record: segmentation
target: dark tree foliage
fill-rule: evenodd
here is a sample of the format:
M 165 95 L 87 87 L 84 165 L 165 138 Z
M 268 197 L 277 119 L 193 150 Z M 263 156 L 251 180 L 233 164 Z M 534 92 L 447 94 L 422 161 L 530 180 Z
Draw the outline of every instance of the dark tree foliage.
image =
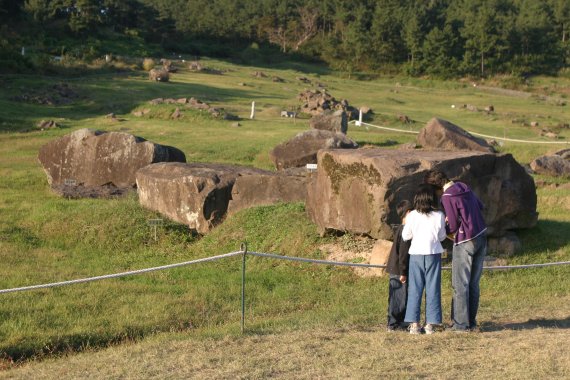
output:
M 17 23 L 21 34 L 41 34 L 55 37 L 64 35 L 78 39 L 104 37 L 103 30 L 126 35 L 134 33 L 149 42 L 161 43 L 163 47 L 175 46 L 196 46 L 197 41 L 207 41 L 211 44 L 225 44 L 236 53 L 253 43 L 257 46 L 274 45 L 282 54 L 299 53 L 314 59 L 320 59 L 349 74 L 361 70 L 400 70 L 409 74 L 441 76 L 472 75 L 486 76 L 503 73 L 522 75 L 557 71 L 568 67 L 570 58 L 570 0 L 19 0 L 0 0 L 0 21 L 3 25 Z

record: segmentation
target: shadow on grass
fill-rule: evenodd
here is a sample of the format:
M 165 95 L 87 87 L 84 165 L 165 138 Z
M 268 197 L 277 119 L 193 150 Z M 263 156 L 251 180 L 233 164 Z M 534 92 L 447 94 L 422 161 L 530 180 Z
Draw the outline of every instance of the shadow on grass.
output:
M 544 251 L 548 250 L 555 251 L 563 247 L 570 245 L 570 234 L 567 233 L 570 231 L 570 222 L 546 219 L 538 221 L 537 225 L 533 228 L 526 230 L 518 230 L 517 234 L 521 240 L 526 252 Z
M 136 343 L 153 334 L 163 332 L 180 332 L 193 330 L 194 326 L 189 321 L 174 322 L 168 327 L 161 329 L 136 326 L 130 326 L 126 328 L 121 332 L 115 335 L 104 335 L 98 336 L 95 334 L 85 333 L 61 335 L 52 339 L 41 347 L 34 344 L 27 344 L 24 342 L 19 345 L 4 348 L 0 353 L 0 360 L 4 359 L 14 363 L 20 363 L 31 359 L 35 360 L 39 360 L 55 356 L 103 349 L 127 343 Z
M 177 82 L 175 77 L 168 84 L 149 81 L 145 73 L 131 72 L 126 75 L 122 73 L 115 73 L 100 75 L 87 75 L 81 78 L 51 77 L 27 75 L 4 78 L 0 90 L 0 108 L 5 110 L 0 121 L 0 132 L 15 132 L 30 129 L 39 119 L 54 120 L 59 124 L 65 125 L 66 121 L 71 121 L 104 116 L 111 113 L 125 114 L 155 98 L 187 98 L 194 97 L 206 102 L 224 103 L 253 98 L 259 95 L 256 91 L 249 90 L 220 88 L 208 85 L 206 77 L 201 83 L 189 83 Z M 73 96 L 68 98 L 53 92 L 54 85 L 63 84 Z M 55 99 L 54 104 L 40 104 Z
M 493 323 L 495 322 L 482 323 L 481 328 L 482 332 L 492 332 L 506 330 L 527 330 L 541 328 L 547 328 L 570 329 L 570 316 L 562 319 L 530 319 L 526 322 L 508 323 Z
M 360 141 L 360 140 L 355 142 L 361 147 L 366 145 L 371 146 L 382 147 L 386 147 L 395 146 L 400 144 L 400 142 L 393 140 L 388 139 L 382 142 L 378 142 Z

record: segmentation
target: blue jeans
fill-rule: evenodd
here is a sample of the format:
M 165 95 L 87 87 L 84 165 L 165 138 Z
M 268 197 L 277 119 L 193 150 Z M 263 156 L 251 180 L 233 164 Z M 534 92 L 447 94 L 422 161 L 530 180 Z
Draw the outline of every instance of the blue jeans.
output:
M 441 299 L 441 254 L 434 254 L 432 255 L 410 255 L 408 286 L 408 298 L 405 322 L 415 323 L 420 321 L 420 314 L 422 298 L 424 287 L 426 291 L 426 323 L 431 324 L 441 324 L 442 320 Z
M 463 330 L 476 327 L 477 325 L 476 318 L 479 305 L 480 293 L 480 289 L 479 284 L 483 268 L 484 259 L 487 252 L 487 240 L 485 233 L 472 240 L 457 245 L 453 247 L 452 268 L 452 280 L 453 294 L 451 315 L 454 329 Z

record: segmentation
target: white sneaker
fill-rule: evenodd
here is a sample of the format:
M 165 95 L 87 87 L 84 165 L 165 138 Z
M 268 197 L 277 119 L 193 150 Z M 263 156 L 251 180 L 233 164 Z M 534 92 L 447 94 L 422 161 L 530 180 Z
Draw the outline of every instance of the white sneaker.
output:
M 425 334 L 429 335 L 435 333 L 435 329 L 433 325 L 431 324 L 426 324 L 424 328 Z
M 421 334 L 421 329 L 419 325 L 419 323 L 410 323 L 409 328 L 410 334 Z

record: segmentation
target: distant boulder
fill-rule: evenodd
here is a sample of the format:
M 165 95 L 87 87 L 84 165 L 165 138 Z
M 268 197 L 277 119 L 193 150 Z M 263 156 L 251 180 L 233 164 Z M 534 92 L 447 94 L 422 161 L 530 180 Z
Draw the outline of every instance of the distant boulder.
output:
M 54 188 L 62 186 L 82 187 L 85 194 L 89 193 L 89 188 L 107 186 L 112 185 L 117 188 L 133 188 L 136 183 L 135 174 L 139 169 L 152 163 L 170 161 L 185 162 L 185 156 L 183 152 L 173 147 L 156 144 L 139 137 L 120 132 L 105 132 L 86 129 L 81 129 L 45 144 L 41 147 L 38 158 L 47 176 L 48 182 Z
M 42 130 L 46 129 L 50 129 L 57 128 L 58 126 L 56 122 L 52 120 L 41 120 L 36 126 L 37 128 Z
M 432 118 L 420 132 L 417 138 L 417 143 L 427 149 L 437 149 L 454 151 L 461 150 L 468 150 L 486 152 L 491 153 L 495 152 L 494 148 L 483 139 L 475 137 L 460 127 L 445 120 L 437 118 Z
M 321 130 L 326 130 L 339 133 L 346 134 L 348 129 L 348 119 L 346 114 L 343 110 L 339 110 L 334 112 L 326 112 L 322 114 L 314 115 L 310 120 L 309 124 L 311 128 Z
M 164 82 L 168 82 L 170 78 L 169 73 L 167 70 L 163 69 L 151 69 L 149 72 L 149 80 L 153 81 Z
M 327 148 L 348 149 L 358 148 L 358 144 L 341 133 L 337 133 L 324 130 L 313 129 L 298 134 L 291 139 L 275 147 L 270 153 L 270 157 L 277 169 L 280 170 L 288 168 L 304 166 L 309 163 L 316 163 L 316 158 L 318 150 Z
M 535 172 L 541 174 L 545 174 L 553 176 L 562 177 L 570 177 L 570 149 L 565 149 L 554 153 L 551 155 L 547 155 L 541 156 L 532 161 L 530 164 L 531 169 Z
M 202 71 L 203 69 L 203 68 L 202 64 L 198 61 L 191 61 L 188 66 L 189 70 L 194 71 Z
M 162 65 L 163 70 L 167 71 L 169 73 L 174 73 L 178 70 L 174 66 L 171 60 L 167 59 L 161 59 L 160 62 Z

